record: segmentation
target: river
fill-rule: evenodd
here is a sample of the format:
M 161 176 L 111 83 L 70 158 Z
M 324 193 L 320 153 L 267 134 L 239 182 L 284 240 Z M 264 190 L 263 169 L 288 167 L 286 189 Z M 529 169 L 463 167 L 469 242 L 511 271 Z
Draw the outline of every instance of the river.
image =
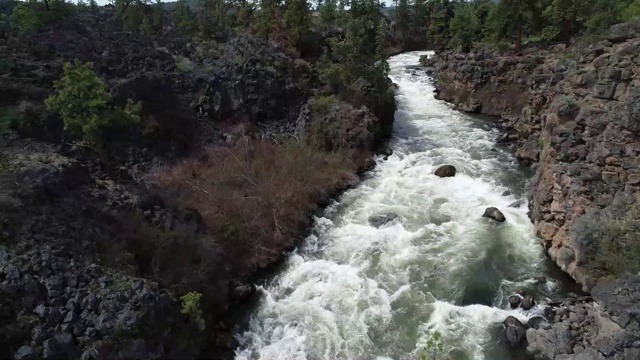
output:
M 390 59 L 390 76 L 396 85 L 397 108 L 392 144 L 393 156 L 377 159 L 377 167 L 355 188 L 345 193 L 316 219 L 312 233 L 288 259 L 283 269 L 260 288 L 262 298 L 252 314 L 248 329 L 237 335 L 241 345 L 236 352 L 236 360 L 401 360 L 418 358 L 429 338 L 436 332 L 442 335 L 443 347 L 437 359 L 511 360 L 522 359 L 499 344 L 500 322 L 510 315 L 525 320 L 541 312 L 540 305 L 528 311 L 508 308 L 507 297 L 519 289 L 535 294 L 538 302 L 573 289 L 545 258 L 528 217 L 525 191 L 528 176 L 508 150 L 496 146 L 497 131 L 487 122 L 456 111 L 449 105 L 434 98 L 432 81 L 424 71 L 406 68 L 418 64 L 420 52 L 396 55 Z M 480 216 L 489 205 L 499 208 L 508 220 L 502 225 Z M 391 212 L 400 218 L 379 228 L 369 225 L 368 217 Z M 453 164 L 459 172 L 454 178 L 437 178 L 432 172 L 442 164 Z M 535 280 L 544 275 L 547 281 L 541 285 Z

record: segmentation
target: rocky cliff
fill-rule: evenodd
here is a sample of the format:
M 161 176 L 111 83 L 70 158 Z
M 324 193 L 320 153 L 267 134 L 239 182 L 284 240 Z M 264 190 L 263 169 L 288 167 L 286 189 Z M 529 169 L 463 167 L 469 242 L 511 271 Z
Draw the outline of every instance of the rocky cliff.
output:
M 336 141 L 365 158 L 390 133 L 394 109 L 392 90 L 386 96 L 388 109 L 371 109 L 361 103 L 351 104 L 325 92 L 312 65 L 250 36 L 239 36 L 222 43 L 191 41 L 170 33 L 153 37 L 115 30 L 112 11 L 104 7 L 98 14 L 80 13 L 62 27 L 39 33 L 0 37 L 0 176 L 0 358 L 31 359 L 81 359 L 233 358 L 235 318 L 230 318 L 230 308 L 241 308 L 256 289 L 247 280 L 266 265 L 253 263 L 250 252 L 231 257 L 220 243 L 223 236 L 239 242 L 237 229 L 223 229 L 216 233 L 208 229 L 200 212 L 148 180 L 151 172 L 169 169 L 180 161 L 202 164 L 218 174 L 222 164 L 209 162 L 205 146 L 225 146 L 285 138 L 305 139 L 312 130 L 343 127 L 344 134 L 323 133 L 315 140 L 330 147 Z M 94 71 L 107 84 L 115 102 L 140 101 L 142 105 L 141 123 L 113 137 L 108 151 L 94 152 L 63 130 L 62 120 L 46 111 L 43 101 L 53 91 L 53 82 L 60 78 L 64 61 L 92 62 Z M 273 263 L 300 238 L 300 232 L 275 244 L 260 244 L 266 263 Z M 186 313 L 180 298 L 191 290 L 203 294 L 199 308 Z M 341 185 L 313 190 L 324 198 L 336 194 Z M 336 169 L 357 180 L 353 169 L 340 162 Z M 295 216 L 307 220 L 316 203 Z M 235 178 L 229 181 L 240 194 L 242 189 Z M 287 208 L 284 196 L 277 203 Z
M 537 170 L 530 192 L 530 215 L 550 257 L 588 290 L 595 284 L 601 273 L 590 269 L 591 245 L 578 220 L 585 215 L 605 209 L 617 200 L 628 205 L 636 200 L 640 183 L 640 52 L 640 26 L 636 24 L 621 24 L 613 27 L 607 39 L 585 47 L 564 49 L 563 44 L 549 49 L 532 49 L 519 56 L 501 55 L 486 51 L 478 51 L 468 54 L 444 53 L 439 55 L 436 65 L 439 97 L 456 104 L 463 110 L 501 117 L 506 134 L 498 141 L 515 140 L 516 156 L 523 161 L 532 164 Z
M 640 291 L 636 275 L 640 271 L 638 214 L 640 175 L 640 24 L 627 23 L 613 26 L 604 40 L 581 46 L 532 47 L 517 55 L 478 50 L 465 54 L 446 52 L 437 55 L 435 61 L 424 61 L 434 66 L 437 74 L 437 96 L 456 105 L 463 111 L 500 117 L 504 132 L 497 141 L 512 146 L 518 158 L 537 170 L 530 187 L 530 217 L 549 257 L 592 294 L 595 298 L 563 299 L 550 305 L 542 322 L 534 322 L 526 332 L 529 354 L 539 359 L 638 359 L 640 342 L 636 304 Z M 523 341 L 524 331 L 514 331 L 513 341 Z

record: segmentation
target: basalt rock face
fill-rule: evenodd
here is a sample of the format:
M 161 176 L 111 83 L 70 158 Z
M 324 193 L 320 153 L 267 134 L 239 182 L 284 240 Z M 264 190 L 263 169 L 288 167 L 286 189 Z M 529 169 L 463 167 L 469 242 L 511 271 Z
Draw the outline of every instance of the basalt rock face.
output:
M 592 291 L 594 296 L 572 296 L 562 299 L 552 300 L 544 312 L 546 320 L 538 323 L 526 330 L 527 351 L 534 359 L 568 360 L 590 359 L 609 359 L 634 360 L 640 358 L 640 331 L 637 312 L 637 303 L 640 299 L 640 276 L 632 276 L 617 281 L 596 285 Z
M 7 134 L 0 133 L 0 358 L 33 359 L 47 358 L 80 359 L 234 358 L 234 315 L 230 310 L 244 306 L 255 297 L 256 288 L 246 280 L 255 274 L 233 273 L 233 264 L 244 259 L 225 257 L 196 210 L 184 208 L 145 181 L 151 169 L 174 165 L 175 161 L 191 157 L 199 159 L 205 145 L 232 145 L 248 139 L 302 138 L 319 126 L 340 124 L 350 149 L 361 150 L 367 156 L 379 140 L 390 136 L 395 107 L 392 91 L 388 94 L 389 106 L 382 109 L 339 101 L 324 114 L 310 110 L 309 98 L 320 92 L 316 72 L 308 62 L 294 58 L 256 38 L 244 35 L 219 44 L 187 41 L 172 33 L 152 37 L 119 30 L 122 24 L 114 24 L 113 11 L 104 6 L 97 14 L 83 13 L 50 31 L 0 38 L 0 112 L 9 109 L 20 115 L 20 126 Z M 141 123 L 115 139 L 107 155 L 88 150 L 63 130 L 62 120 L 48 113 L 42 101 L 53 91 L 53 82 L 61 77 L 64 62 L 92 62 L 94 70 L 107 85 L 118 105 L 130 99 L 142 103 Z M 181 296 L 190 291 L 202 293 L 202 320 L 195 314 L 183 314 Z M 268 250 L 280 255 L 291 242 Z M 323 139 L 330 145 L 338 138 Z
M 613 27 L 607 40 L 584 47 L 566 49 L 561 45 L 545 50 L 529 50 L 521 55 L 501 55 L 488 51 L 476 51 L 469 54 L 440 53 L 436 65 L 439 97 L 457 105 L 463 110 L 501 117 L 504 129 L 515 141 L 516 156 L 523 161 L 532 164 L 537 170 L 530 192 L 530 216 L 551 258 L 588 290 L 599 280 L 586 270 L 588 259 L 582 234 L 576 230 L 576 221 L 591 210 L 604 208 L 618 198 L 638 199 L 640 178 L 640 34 L 632 32 L 636 25 L 622 24 Z

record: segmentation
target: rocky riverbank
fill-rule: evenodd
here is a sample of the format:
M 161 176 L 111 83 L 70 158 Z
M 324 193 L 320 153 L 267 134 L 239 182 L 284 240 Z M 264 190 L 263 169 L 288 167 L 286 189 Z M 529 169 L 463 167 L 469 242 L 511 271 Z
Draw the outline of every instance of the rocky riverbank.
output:
M 280 259 L 284 251 L 292 247 L 310 222 L 310 212 L 358 179 L 356 171 L 369 164 L 371 153 L 390 136 L 394 110 L 392 90 L 370 109 L 366 98 L 352 104 L 324 90 L 311 63 L 287 54 L 252 36 L 237 36 L 223 42 L 190 42 L 173 33 L 155 37 L 116 30 L 112 10 L 103 7 L 98 14 L 80 13 L 63 27 L 44 32 L 0 38 L 0 119 L 11 126 L 0 133 L 0 358 L 33 359 L 233 358 L 235 319 L 229 318 L 230 309 L 249 301 L 255 289 L 247 279 Z M 104 80 L 117 104 L 132 100 L 142 102 L 141 124 L 110 139 L 110 148 L 97 152 L 65 133 L 61 119 L 47 112 L 42 101 L 53 91 L 53 82 L 60 78 L 64 61 L 92 62 L 94 71 Z M 242 216 L 267 217 L 277 225 L 268 233 L 278 240 L 244 247 L 241 228 L 213 228 L 223 209 L 245 224 Z M 298 147 L 294 156 L 274 144 L 312 136 L 318 147 Z M 260 181 L 277 190 L 292 184 L 293 194 L 254 192 Z M 230 175 L 206 186 L 223 189 L 223 198 L 204 188 L 208 180 L 227 171 Z M 217 206 L 226 199 L 242 208 L 203 208 L 199 198 Z M 299 180 L 287 166 L 308 165 L 314 169 L 299 169 Z M 339 139 L 343 158 L 322 148 L 331 149 Z M 322 181 L 304 178 L 313 170 L 322 171 Z M 159 175 L 186 175 L 188 179 L 174 178 L 156 181 Z M 238 156 L 250 171 L 261 178 L 247 178 Z M 193 297 L 181 298 L 194 291 L 202 296 L 196 303 Z M 277 180 L 279 173 L 293 179 L 291 183 Z M 163 183 L 184 186 L 181 193 Z M 343 133 L 317 130 L 340 129 Z M 289 208 L 296 213 L 279 213 Z M 194 172 L 181 172 L 186 166 Z M 248 215 L 233 211 L 251 211 Z
M 538 322 L 525 332 L 529 353 L 540 359 L 639 359 L 640 340 L 637 303 L 640 292 L 637 273 L 639 269 L 638 209 L 640 178 L 640 24 L 627 23 L 613 26 L 604 40 L 584 46 L 536 48 L 527 49 L 520 55 L 501 54 L 486 50 L 475 50 L 468 54 L 445 52 L 437 55 L 434 61 L 425 60 L 425 65 L 433 65 L 436 71 L 438 96 L 465 111 L 500 117 L 504 133 L 498 141 L 513 146 L 517 157 L 537 169 L 530 190 L 530 217 L 549 257 L 594 296 L 590 298 L 567 299 L 551 302 L 544 321 Z M 523 331 L 513 331 L 518 344 L 525 336 Z

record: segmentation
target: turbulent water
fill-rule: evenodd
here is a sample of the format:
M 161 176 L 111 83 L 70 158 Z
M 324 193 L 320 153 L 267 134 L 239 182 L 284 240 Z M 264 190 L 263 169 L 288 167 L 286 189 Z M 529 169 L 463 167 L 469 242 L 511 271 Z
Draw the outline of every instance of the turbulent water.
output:
M 397 84 L 396 99 L 398 104 L 392 145 L 393 153 L 387 160 L 379 159 L 377 167 L 358 187 L 346 193 L 316 219 L 313 233 L 295 253 L 291 254 L 284 269 L 262 288 L 262 298 L 252 315 L 249 328 L 238 336 L 241 344 L 235 359 L 287 360 L 388 359 L 417 359 L 431 335 L 439 331 L 445 344 L 440 359 L 518 359 L 499 346 L 498 326 L 509 314 L 524 320 L 540 312 L 539 306 L 529 311 L 508 309 L 507 296 L 517 290 L 525 289 L 541 300 L 563 290 L 563 282 L 553 278 L 527 216 L 527 204 L 523 199 L 527 178 L 511 154 L 495 145 L 498 134 L 485 122 L 456 111 L 444 102 L 434 99 L 432 81 L 424 72 L 406 67 L 418 64 L 419 53 L 407 53 L 390 58 L 391 78 Z M 394 212 L 400 218 L 380 228 L 370 226 L 369 216 Z M 502 224 L 496 224 L 481 216 L 488 205 L 498 207 L 508 220 Z M 459 172 L 454 178 L 439 178 L 432 174 L 438 165 L 453 164 Z M 540 285 L 533 279 L 537 276 L 547 276 L 547 282 Z

